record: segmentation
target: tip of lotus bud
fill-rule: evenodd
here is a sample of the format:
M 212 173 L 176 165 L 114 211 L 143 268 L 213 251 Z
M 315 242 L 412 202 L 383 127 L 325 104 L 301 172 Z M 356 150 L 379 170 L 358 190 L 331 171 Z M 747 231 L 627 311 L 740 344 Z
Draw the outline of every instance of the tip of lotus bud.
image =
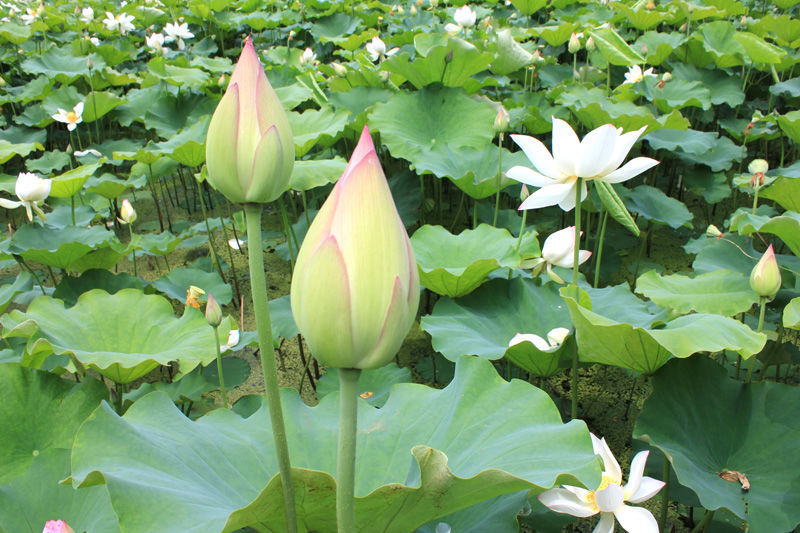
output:
M 215 328 L 219 326 L 222 320 L 222 311 L 218 303 L 215 299 L 212 294 L 209 294 L 208 299 L 206 304 L 205 317 L 208 324 Z
M 495 118 L 493 126 L 496 133 L 502 133 L 508 130 L 509 124 L 509 115 L 505 108 L 501 105 L 500 105 Z
M 524 183 L 521 188 L 520 199 L 523 201 L 529 197 L 530 193 L 526 185 Z
M 706 231 L 706 236 L 715 238 L 719 239 L 720 238 L 725 234 L 719 230 L 715 225 L 709 225 Z

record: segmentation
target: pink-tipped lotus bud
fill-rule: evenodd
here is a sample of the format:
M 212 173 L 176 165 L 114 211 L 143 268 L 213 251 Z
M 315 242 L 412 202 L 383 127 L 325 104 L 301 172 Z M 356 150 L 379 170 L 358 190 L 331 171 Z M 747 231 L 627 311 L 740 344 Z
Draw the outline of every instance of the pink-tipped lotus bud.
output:
M 132 205 L 129 199 L 123 199 L 122 205 L 120 209 L 120 217 L 123 222 L 127 224 L 131 224 L 137 219 L 137 214 Z
M 215 299 L 212 294 L 209 293 L 207 302 L 206 304 L 205 317 L 208 324 L 215 328 L 221 324 L 222 318 L 222 311 L 218 303 Z
M 781 286 L 781 276 L 779 267 L 771 244 L 752 271 L 750 277 L 750 286 L 761 297 L 773 298 L 777 293 Z
M 398 213 L 368 130 L 365 126 L 347 167 L 310 226 L 298 255 L 291 284 L 291 305 L 294 318 L 313 354 L 321 363 L 329 367 L 371 369 L 383 366 L 395 356 L 415 318 L 419 301 L 419 282 L 417 266 L 404 225 Z
M 725 234 L 714 225 L 709 225 L 707 228 L 706 232 L 706 236 L 715 238 L 719 239 L 720 238 Z
M 581 44 L 579 39 L 576 33 L 572 32 L 568 42 L 568 49 L 569 53 L 574 54 L 578 52 L 581 48 Z
M 502 133 L 507 131 L 509 126 L 509 115 L 504 106 L 500 105 L 495 118 L 493 126 L 495 133 Z
M 239 203 L 264 203 L 274 200 L 286 190 L 293 169 L 295 152 L 293 138 L 287 116 L 275 92 L 268 81 L 249 36 L 248 37 L 227 88 L 210 121 L 206 144 L 206 157 L 208 172 L 208 182 L 230 200 Z
M 62 520 L 53 520 L 46 522 L 42 533 L 74 533 L 73 529 L 65 522 Z

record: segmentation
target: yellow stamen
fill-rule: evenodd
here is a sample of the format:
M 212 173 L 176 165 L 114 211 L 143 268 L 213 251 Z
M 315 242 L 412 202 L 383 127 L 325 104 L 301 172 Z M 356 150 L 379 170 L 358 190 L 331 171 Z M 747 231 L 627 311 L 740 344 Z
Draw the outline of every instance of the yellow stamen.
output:
M 73 123 L 72 124 L 77 123 L 77 121 L 81 118 L 73 111 L 71 111 L 66 114 L 67 121 L 68 119 L 69 123 Z
M 595 496 L 596 492 L 602 491 L 612 484 L 619 484 L 619 480 L 617 480 L 609 476 L 604 474 L 602 477 L 600 486 L 594 491 L 589 492 L 585 497 L 586 502 L 592 507 L 593 511 L 600 512 L 600 509 L 596 506 Z

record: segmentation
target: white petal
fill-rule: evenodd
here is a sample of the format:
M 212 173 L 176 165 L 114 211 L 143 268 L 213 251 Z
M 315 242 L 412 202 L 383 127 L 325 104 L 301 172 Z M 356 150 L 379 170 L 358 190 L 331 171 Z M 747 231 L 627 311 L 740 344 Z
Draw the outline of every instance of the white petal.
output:
M 651 512 L 643 508 L 623 505 L 620 509 L 613 513 L 623 528 L 629 533 L 659 533 L 658 524 Z
M 581 142 L 580 154 L 575 165 L 576 174 L 580 177 L 591 178 L 598 176 L 603 169 L 607 166 L 614 154 L 614 149 L 618 136 L 616 128 L 610 124 L 606 124 L 593 130 L 587 134 Z
M 549 263 L 570 268 L 572 265 L 571 259 L 574 252 L 575 226 L 571 226 L 550 234 L 546 239 L 542 247 L 542 257 Z M 565 260 L 569 258 L 569 265 L 560 264 Z
M 663 488 L 665 484 L 664 482 L 650 477 L 644 476 L 641 480 L 638 490 L 625 500 L 633 503 L 640 503 L 650 499 L 658 493 Z
M 543 187 L 557 183 L 553 180 L 527 167 L 517 165 L 513 167 L 506 172 L 506 176 L 522 183 L 537 187 Z
M 613 533 L 615 524 L 614 517 L 613 513 L 602 513 L 600 520 L 595 528 L 592 533 Z
M 571 196 L 574 206 L 574 194 L 575 182 L 571 183 L 558 183 L 546 186 L 539 189 L 533 193 L 517 208 L 521 210 L 539 208 L 558 204 Z
M 620 483 L 622 477 L 621 470 L 617 461 L 613 455 L 604 438 L 603 439 L 599 439 L 592 434 L 592 441 L 595 454 L 600 455 L 604 465 L 604 475 L 606 475 L 616 483 Z
M 565 489 L 554 488 L 546 491 L 538 495 L 539 501 L 548 508 L 556 512 L 569 514 L 578 517 L 588 517 L 593 515 L 597 512 L 587 503 L 571 492 Z
M 512 134 L 511 137 L 518 146 L 522 149 L 526 156 L 530 161 L 540 172 L 554 180 L 563 181 L 564 176 L 558 168 L 549 150 L 537 139 L 533 137 L 525 135 Z
M 602 181 L 610 183 L 618 183 L 626 181 L 634 177 L 658 164 L 659 162 L 651 158 L 643 157 L 639 157 L 630 161 L 620 168 L 602 178 Z
M 649 451 L 643 451 L 636 454 L 631 463 L 628 479 L 628 483 L 624 486 L 625 492 L 625 500 L 629 501 L 630 497 L 638 491 L 643 475 Z
M 581 144 L 579 139 L 568 123 L 560 119 L 552 118 L 553 125 L 552 134 L 553 138 L 552 143 L 552 153 L 557 166 L 561 172 L 569 176 L 576 176 L 574 160 L 580 153 L 580 148 Z
M 600 511 L 605 512 L 615 512 L 623 506 L 624 500 L 624 492 L 621 486 L 616 484 L 610 484 L 609 486 L 602 490 L 595 491 L 595 502 Z
M 538 349 L 542 351 L 547 351 L 552 347 L 543 338 L 537 335 L 533 334 L 527 334 L 517 333 L 509 342 L 509 347 L 519 344 L 526 341 L 531 343 Z
M 547 334 L 548 342 L 553 346 L 557 346 L 563 343 L 566 338 L 569 334 L 569 329 L 560 327 L 550 330 Z
M 565 196 L 563 200 L 559 203 L 559 207 L 563 210 L 568 212 L 574 208 L 576 204 L 577 180 L 571 183 L 570 191 Z M 581 193 L 581 202 L 586 198 L 587 194 L 587 186 L 586 181 L 583 181 Z
M 604 176 L 616 170 L 622 163 L 632 147 L 646 128 L 646 125 L 638 130 L 626 133 L 620 136 L 615 143 L 613 154 L 610 160 L 604 169 L 601 171 L 600 176 Z
M 592 253 L 592 252 L 585 250 L 580 250 L 579 253 L 579 265 L 583 264 L 586 261 L 591 257 Z
M 19 201 L 15 201 L 2 198 L 0 198 L 0 207 L 2 207 L 8 209 L 14 209 L 19 207 L 23 205 L 23 202 Z
M 84 109 L 84 101 L 83 103 L 82 101 L 77 103 L 73 109 L 73 110 L 78 117 L 81 117 L 82 114 Z

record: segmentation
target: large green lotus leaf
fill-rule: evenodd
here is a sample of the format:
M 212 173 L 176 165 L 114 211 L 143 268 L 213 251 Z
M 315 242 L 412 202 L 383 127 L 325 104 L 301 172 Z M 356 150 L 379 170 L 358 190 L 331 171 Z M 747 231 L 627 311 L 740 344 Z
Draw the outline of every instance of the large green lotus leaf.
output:
M 464 355 L 474 355 L 496 361 L 509 353 L 509 341 L 518 333 L 532 333 L 544 338 L 550 330 L 559 327 L 571 328 L 571 319 L 564 303 L 559 297 L 556 283 L 550 281 L 538 287 L 530 278 L 515 278 L 510 281 L 493 279 L 471 294 L 458 300 L 443 298 L 437 302 L 431 314 L 422 317 L 421 328 L 432 336 L 432 346 L 452 362 Z M 514 347 L 514 363 L 538 375 L 547 374 L 558 354 L 540 351 L 527 342 Z
M 718 138 L 718 134 L 714 132 L 703 132 L 695 130 L 684 130 L 662 129 L 647 134 L 643 137 L 655 150 L 660 150 L 675 151 L 678 147 L 684 152 L 689 154 L 700 155 L 708 152 L 714 147 L 715 143 Z
M 108 270 L 100 269 L 92 269 L 84 272 L 79 277 L 66 276 L 61 279 L 52 295 L 53 297 L 64 301 L 68 307 L 73 306 L 80 295 L 93 289 L 102 289 L 111 294 L 126 288 L 144 289 L 145 285 L 140 278 L 124 273 L 114 274 Z
M 293 190 L 300 191 L 304 191 L 312 189 L 316 187 L 336 182 L 345 170 L 347 163 L 343 158 L 336 156 L 332 159 L 295 161 L 294 168 L 290 181 L 289 187 Z
M 59 519 L 63 520 L 78 532 L 101 532 L 116 533 L 120 531 L 116 516 L 111 506 L 109 496 L 105 487 L 99 486 L 77 491 L 70 486 L 60 485 L 59 481 L 70 475 L 70 453 L 68 449 L 46 449 L 37 456 L 25 473 L 0 487 L 0 533 L 40 533 L 48 520 Z
M 0 434 L 0 483 L 4 483 L 24 473 L 37 455 L 46 450 L 57 448 L 67 450 L 71 448 L 73 437 L 79 426 L 108 394 L 106 387 L 97 380 L 88 378 L 78 384 L 62 379 L 56 375 L 10 364 L 2 364 L 0 368 L 0 426 L 3 430 Z
M 583 421 L 562 424 L 559 413 L 547 395 L 522 381 L 502 381 L 488 360 L 463 357 L 452 383 L 442 391 L 415 384 L 396 384 L 386 405 L 379 410 L 360 400 L 355 489 L 357 531 L 408 532 L 436 518 L 499 495 L 531 489 L 535 492 L 575 478 L 590 487 L 599 483 L 600 474 Z M 72 458 L 72 485 L 87 486 L 105 481 L 122 529 L 130 533 L 159 531 L 230 532 L 248 526 L 260 532 L 283 531 L 282 495 L 266 406 L 245 420 L 229 410 L 217 410 L 195 422 L 188 420 L 163 393 L 153 393 L 137 401 L 121 419 L 106 403 L 96 410 L 76 436 Z M 335 482 L 338 394 L 329 394 L 315 408 L 305 405 L 294 390 L 284 389 L 282 395 L 301 531 L 335 532 Z
M 737 31 L 734 35 L 734 39 L 744 48 L 745 54 L 753 63 L 766 64 L 780 64 L 787 51 L 767 42 L 758 36 L 752 33 L 744 31 Z
M 702 45 L 702 49 L 711 56 L 712 59 L 718 67 L 725 68 L 743 65 L 743 57 L 746 53 L 744 48 L 735 38 L 736 30 L 732 23 L 727 21 L 716 21 L 703 24 L 697 33 L 696 37 Z
M 294 138 L 296 157 L 301 157 L 317 144 L 323 147 L 332 145 L 344 129 L 350 114 L 346 109 L 334 109 L 331 105 L 318 110 L 310 109 L 301 113 L 289 112 L 288 116 Z
M 681 109 L 685 107 L 697 107 L 705 110 L 711 108 L 711 98 L 712 92 L 710 88 L 698 81 L 673 80 L 661 87 L 657 84 L 654 86 L 648 83 L 643 85 L 644 93 L 649 100 L 653 101 L 658 108 L 663 113 L 667 113 L 675 109 Z
M 508 230 L 496 228 L 487 224 L 480 224 L 476 229 L 464 231 L 455 236 L 441 226 L 426 225 L 417 230 L 410 239 L 419 268 L 421 285 L 438 294 L 456 298 L 470 293 L 487 280 L 489 274 L 500 267 L 515 268 L 519 263 L 520 257 L 516 249 L 517 240 Z
M 717 270 L 691 278 L 680 274 L 662 276 L 654 271 L 649 271 L 638 278 L 636 285 L 636 292 L 648 298 L 660 306 L 671 308 L 682 314 L 693 312 L 718 314 L 731 316 L 748 311 L 758 300 L 758 295 L 751 289 L 748 276 L 726 270 Z
M 37 142 L 12 143 L 5 139 L 0 139 L 0 164 L 4 163 L 16 155 L 19 155 L 24 158 L 26 156 L 31 152 L 35 150 L 43 150 L 43 145 Z
M 87 165 L 83 165 L 53 178 L 51 184 L 50 196 L 61 198 L 68 198 L 78 193 L 89 178 L 105 160 L 101 159 L 98 163 Z
M 180 267 L 171 270 L 168 274 L 153 282 L 152 286 L 171 298 L 176 299 L 181 302 L 185 302 L 189 286 L 195 286 L 205 291 L 205 295 L 199 299 L 206 302 L 208 294 L 212 294 L 220 305 L 226 305 L 232 301 L 232 291 L 231 286 L 222 280 L 217 272 L 208 272 L 194 268 Z
M 510 29 L 504 29 L 497 32 L 497 37 L 495 43 L 494 56 L 490 68 L 493 73 L 501 75 L 507 75 L 512 73 L 531 64 L 533 60 L 533 55 L 515 41 Z
M 158 154 L 165 155 L 189 167 L 201 166 L 205 161 L 205 142 L 210 116 L 206 116 L 197 118 L 189 125 L 181 130 L 180 133 L 173 135 L 166 141 L 150 145 L 148 144 L 149 151 Z
M 648 442 L 665 453 L 672 463 L 679 482 L 696 493 L 703 507 L 710 510 L 724 508 L 749 523 L 749 530 L 761 533 L 782 533 L 793 530 L 800 520 L 800 456 L 792 452 L 800 440 L 800 391 L 795 387 L 774 383 L 743 384 L 730 379 L 727 371 L 708 358 L 693 357 L 687 360 L 672 362 L 654 376 L 652 392 L 638 418 L 634 431 L 634 437 Z M 739 482 L 728 482 L 719 477 L 719 473 L 728 470 L 744 473 L 750 483 L 750 491 L 743 491 Z
M 89 74 L 86 56 L 75 56 L 72 52 L 71 47 L 67 46 L 60 48 L 56 46 L 52 46 L 39 56 L 26 58 L 20 65 L 23 71 L 30 74 L 44 74 L 64 84 L 68 84 L 77 78 Z M 93 68 L 101 69 L 105 66 L 102 57 L 96 54 L 92 54 Z
M 765 334 L 753 331 L 748 327 L 730 318 L 719 315 L 697 313 L 676 318 L 665 323 L 655 319 L 650 326 L 635 326 L 630 323 L 617 321 L 592 310 L 578 303 L 565 287 L 561 293 L 569 309 L 575 328 L 580 360 L 617 366 L 645 374 L 652 374 L 672 357 L 685 358 L 695 353 L 705 351 L 714 352 L 726 349 L 734 350 L 746 358 L 761 351 L 767 341 Z M 592 291 L 592 307 L 603 311 L 608 303 L 599 297 L 600 291 Z
M 30 273 L 22 271 L 17 275 L 13 283 L 0 286 L 0 314 L 4 311 L 12 301 L 17 294 L 30 290 L 33 285 L 33 277 Z
M 84 100 L 85 106 L 82 118 L 84 122 L 92 122 L 102 117 L 117 107 L 125 103 L 126 100 L 109 91 L 103 91 L 101 92 L 95 91 L 89 93 Z
M 777 116 L 778 124 L 783 132 L 790 138 L 797 143 L 800 143 L 800 110 L 794 110 L 783 115 Z
M 784 209 L 790 211 L 800 212 L 800 161 L 788 167 L 776 169 L 767 173 L 770 176 L 779 176 L 768 186 L 759 191 L 760 196 L 774 201 Z
M 473 75 L 486 69 L 494 58 L 491 54 L 479 50 L 471 43 L 455 37 L 450 37 L 445 46 L 436 46 L 428 50 L 424 57 L 417 56 L 412 60 L 409 54 L 404 52 L 395 55 L 385 60 L 381 65 L 381 69 L 398 74 L 407 80 L 418 89 L 434 83 L 439 83 L 447 87 L 462 87 Z M 420 33 L 415 38 L 415 42 L 426 37 L 425 33 Z
M 124 289 L 113 295 L 97 289 L 82 294 L 73 308 L 65 309 L 63 301 L 43 296 L 33 301 L 25 314 L 16 310 L 9 319 L 18 325 L 32 322 L 38 327 L 40 338 L 37 343 L 47 342 L 54 354 L 72 354 L 83 365 L 92 367 L 106 377 L 118 383 L 128 383 L 143 376 L 160 365 L 166 365 L 173 361 L 179 362 L 180 373 L 187 373 L 200 364 L 206 365 L 217 358 L 213 329 L 207 324 L 201 312 L 188 306 L 181 318 L 175 318 L 170 301 L 158 295 L 146 295 L 135 289 Z
M 613 65 L 624 66 L 640 65 L 644 63 L 644 59 L 626 43 L 624 39 L 610 27 L 596 29 L 589 32 L 596 44 L 598 49 L 609 63 Z
M 700 82 L 706 87 L 713 88 L 710 96 L 712 105 L 726 104 L 732 107 L 736 107 L 744 103 L 745 95 L 742 89 L 742 83 L 740 75 L 731 75 L 720 69 L 700 69 L 688 63 L 675 63 L 673 71 L 673 79 L 678 78 L 690 81 Z M 745 126 L 749 119 L 744 122 Z
M 530 15 L 534 13 L 543 7 L 547 4 L 546 0 L 511 0 L 511 4 L 517 9 L 524 15 Z
M 776 42 L 782 46 L 786 46 L 800 38 L 800 20 L 795 19 L 787 13 L 779 16 L 769 14 L 761 18 L 753 25 L 753 29 L 763 37 L 765 33 L 771 33 L 777 37 Z M 770 87 L 770 92 L 782 84 L 775 84 Z M 796 3 L 796 0 L 789 0 L 791 6 Z
M 783 314 L 783 325 L 785 328 L 800 329 L 800 297 L 792 299 L 784 309 Z
M 693 216 L 684 203 L 668 196 L 659 189 L 648 185 L 640 185 L 632 190 L 625 189 L 623 197 L 626 201 L 626 205 L 630 211 L 638 214 L 648 220 L 662 224 L 666 224 L 675 229 L 683 226 L 691 228 L 691 221 Z
M 688 253 L 697 253 L 696 257 L 692 264 L 693 269 L 697 274 L 712 272 L 719 269 L 737 272 L 743 275 L 749 276 L 758 259 L 760 254 L 753 249 L 751 239 L 735 234 L 729 234 L 723 239 L 710 238 L 703 236 L 683 246 Z M 753 257 L 747 257 L 746 253 Z
M 174 250 L 189 237 L 184 233 L 176 235 L 168 231 L 164 231 L 158 234 L 152 233 L 134 233 L 133 237 L 124 250 L 126 253 L 132 250 L 141 250 L 153 255 L 166 255 Z
M 760 215 L 753 215 L 751 211 L 745 208 L 741 208 L 731 217 L 730 230 L 735 231 L 742 235 L 750 235 L 756 232 L 767 233 L 778 236 L 790 249 L 796 256 L 800 257 L 800 213 L 788 211 L 779 216 L 771 217 Z
M 369 118 L 370 127 L 380 131 L 382 143 L 386 145 L 393 156 L 410 161 L 413 169 L 418 163 L 443 156 L 448 151 L 463 147 L 484 149 L 494 137 L 493 122 L 496 114 L 488 104 L 472 100 L 460 88 L 445 88 L 427 87 L 417 92 L 397 92 L 387 102 L 376 104 Z
M 366 370 L 361 373 L 358 383 L 358 389 L 360 396 L 373 406 L 380 407 L 384 405 L 389 397 L 391 389 L 397 383 L 411 383 L 411 370 L 407 367 L 399 367 L 393 362 L 376 369 Z M 318 380 L 316 392 L 319 399 L 339 389 L 339 377 L 335 369 L 331 369 Z
M 470 506 L 455 513 L 438 518 L 417 529 L 415 533 L 441 533 L 445 531 L 464 533 L 518 533 L 520 528 L 517 516 L 526 505 L 528 491 L 518 491 L 520 492 L 505 495 Z M 445 525 L 450 528 L 445 530 Z
M 647 52 L 642 52 L 645 58 L 647 65 L 652 65 L 656 66 L 660 65 L 680 46 L 685 42 L 686 36 L 682 33 L 675 32 L 667 33 L 652 31 L 647 31 L 639 37 L 633 45 L 634 49 L 641 50 L 645 47 Z M 658 23 L 662 21 L 662 14 L 657 12 L 642 10 L 637 10 L 637 12 L 645 12 L 649 15 L 653 15 Z M 620 10 L 626 13 L 634 11 L 625 6 L 620 6 Z
M 108 200 L 112 200 L 118 197 L 122 194 L 129 188 L 137 188 L 142 187 L 147 183 L 145 175 L 136 179 L 122 180 L 118 179 L 116 175 L 109 173 L 105 173 L 100 176 L 94 177 L 90 177 L 86 182 L 86 192 L 89 193 L 99 194 Z
M 22 256 L 24 259 L 68 270 L 77 261 L 87 254 L 100 248 L 104 248 L 119 242 L 114 233 L 100 226 L 84 227 L 70 226 L 58 231 L 49 228 L 31 224 L 25 224 L 13 236 L 10 241 L 9 251 Z

